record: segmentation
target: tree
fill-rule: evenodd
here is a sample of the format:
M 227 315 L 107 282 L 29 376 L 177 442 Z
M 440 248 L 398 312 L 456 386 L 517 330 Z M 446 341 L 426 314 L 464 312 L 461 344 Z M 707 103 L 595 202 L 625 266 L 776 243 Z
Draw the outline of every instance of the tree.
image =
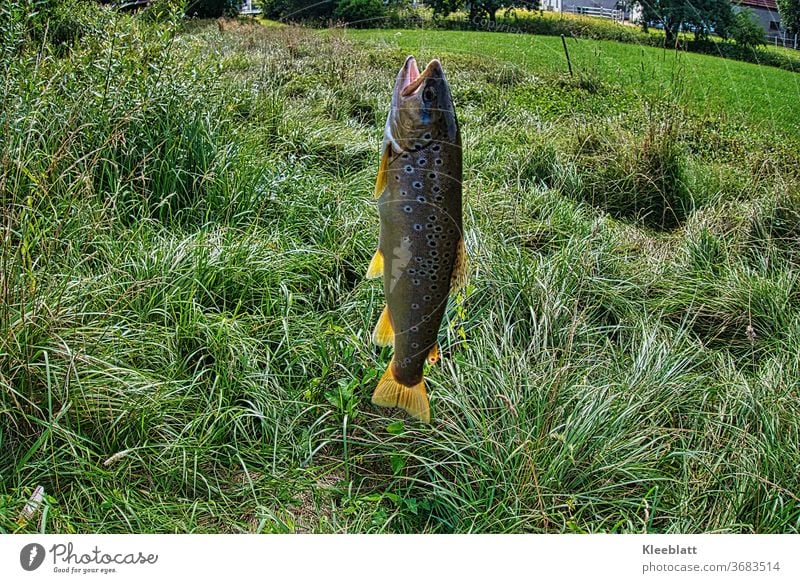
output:
M 800 0 L 777 0 L 777 3 L 781 19 L 782 26 L 787 32 L 800 33 Z
M 508 11 L 514 8 L 524 8 L 532 10 L 536 10 L 539 5 L 539 0 L 429 0 L 428 4 L 432 9 L 436 16 L 446 16 L 453 12 L 464 9 L 469 5 L 469 20 L 474 24 L 478 24 L 481 18 L 487 18 L 490 22 L 495 23 L 497 11 L 504 8 Z
M 642 10 L 642 27 L 646 32 L 649 26 L 659 26 L 663 28 L 665 33 L 665 45 L 670 46 L 677 44 L 678 33 L 684 26 L 694 31 L 696 40 L 704 40 L 713 32 L 724 38 L 728 37 L 733 21 L 733 11 L 729 0 L 636 0 Z
M 734 22 L 734 14 L 730 0 L 695 0 L 690 4 L 686 14 L 686 24 L 694 30 L 696 41 L 707 40 L 710 34 L 714 33 L 724 39 L 729 38 Z
M 691 5 L 685 0 L 638 0 L 642 10 L 643 29 L 646 31 L 649 25 L 655 26 L 660 25 L 663 29 L 665 33 L 665 44 L 668 46 L 674 45 L 681 27 L 686 22 Z
M 764 31 L 760 24 L 755 20 L 750 10 L 742 10 L 735 15 L 735 21 L 732 30 L 732 35 L 737 45 L 749 48 L 755 48 L 758 46 L 767 44 Z

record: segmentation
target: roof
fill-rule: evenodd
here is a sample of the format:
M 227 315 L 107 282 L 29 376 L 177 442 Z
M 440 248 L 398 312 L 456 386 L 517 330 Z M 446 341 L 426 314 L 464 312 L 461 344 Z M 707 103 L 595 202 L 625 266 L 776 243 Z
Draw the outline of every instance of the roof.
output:
M 778 11 L 776 0 L 738 0 L 738 4 L 745 6 L 766 9 L 774 12 Z

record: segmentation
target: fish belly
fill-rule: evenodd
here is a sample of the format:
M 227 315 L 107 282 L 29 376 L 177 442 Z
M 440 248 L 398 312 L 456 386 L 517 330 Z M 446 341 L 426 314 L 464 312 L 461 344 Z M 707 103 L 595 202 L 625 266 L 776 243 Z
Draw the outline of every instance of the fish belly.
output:
M 446 307 L 458 244 L 461 238 L 461 195 L 460 172 L 457 177 L 447 173 L 438 157 L 430 156 L 423 151 L 399 156 L 388 165 L 388 186 L 378 201 L 381 226 L 380 248 L 384 259 L 384 289 L 395 337 L 394 373 L 398 381 L 410 386 L 422 380 L 424 361 L 435 344 Z

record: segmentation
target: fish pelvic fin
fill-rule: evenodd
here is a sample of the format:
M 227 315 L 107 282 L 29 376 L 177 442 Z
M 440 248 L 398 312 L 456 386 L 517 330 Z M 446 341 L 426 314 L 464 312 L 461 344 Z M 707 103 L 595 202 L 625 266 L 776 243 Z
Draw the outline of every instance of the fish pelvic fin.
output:
M 366 279 L 373 279 L 381 277 L 383 275 L 384 265 L 384 257 L 382 251 L 378 249 L 372 258 L 367 270 Z
M 386 144 L 383 150 L 377 176 L 374 194 L 375 199 L 376 198 L 380 197 L 387 185 L 388 180 L 387 177 L 391 148 L 391 144 Z
M 383 347 L 394 345 L 394 331 L 390 312 L 388 306 L 385 306 L 373 332 L 372 338 L 375 345 Z
M 462 290 L 466 284 L 467 278 L 467 258 L 464 240 L 462 237 L 457 243 L 453 269 L 450 286 L 450 293 L 454 294 Z
M 430 407 L 423 377 L 416 385 L 406 386 L 396 379 L 393 372 L 393 360 L 391 361 L 379 382 L 372 396 L 372 404 L 383 407 L 399 407 L 415 418 L 425 423 L 430 424 Z

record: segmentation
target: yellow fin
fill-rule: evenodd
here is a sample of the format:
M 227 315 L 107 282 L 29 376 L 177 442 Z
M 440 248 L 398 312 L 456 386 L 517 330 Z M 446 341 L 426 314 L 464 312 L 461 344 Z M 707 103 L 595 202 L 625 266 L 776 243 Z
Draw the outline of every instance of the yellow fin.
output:
M 398 407 L 404 410 L 410 415 L 425 423 L 430 423 L 430 406 L 423 378 L 416 385 L 406 386 L 396 380 L 392 371 L 393 360 L 385 371 L 372 396 L 372 404 L 384 407 Z
M 375 198 L 380 197 L 387 184 L 387 174 L 391 148 L 391 144 L 387 144 L 383 151 L 377 176 L 374 194 Z
M 366 276 L 367 279 L 374 279 L 382 276 L 384 268 L 384 258 L 382 253 L 380 249 L 378 249 L 373 256 L 368 268 Z
M 434 343 L 434 344 L 429 353 L 427 357 L 427 361 L 429 365 L 435 365 L 440 359 L 440 354 L 439 350 L 438 343 Z
M 464 240 L 462 237 L 457 245 L 453 269 L 450 286 L 450 293 L 454 294 L 461 290 L 465 286 L 467 278 L 467 258 Z
M 372 338 L 374 343 L 379 346 L 394 346 L 394 331 L 388 306 L 386 306 L 381 314 L 374 330 Z

